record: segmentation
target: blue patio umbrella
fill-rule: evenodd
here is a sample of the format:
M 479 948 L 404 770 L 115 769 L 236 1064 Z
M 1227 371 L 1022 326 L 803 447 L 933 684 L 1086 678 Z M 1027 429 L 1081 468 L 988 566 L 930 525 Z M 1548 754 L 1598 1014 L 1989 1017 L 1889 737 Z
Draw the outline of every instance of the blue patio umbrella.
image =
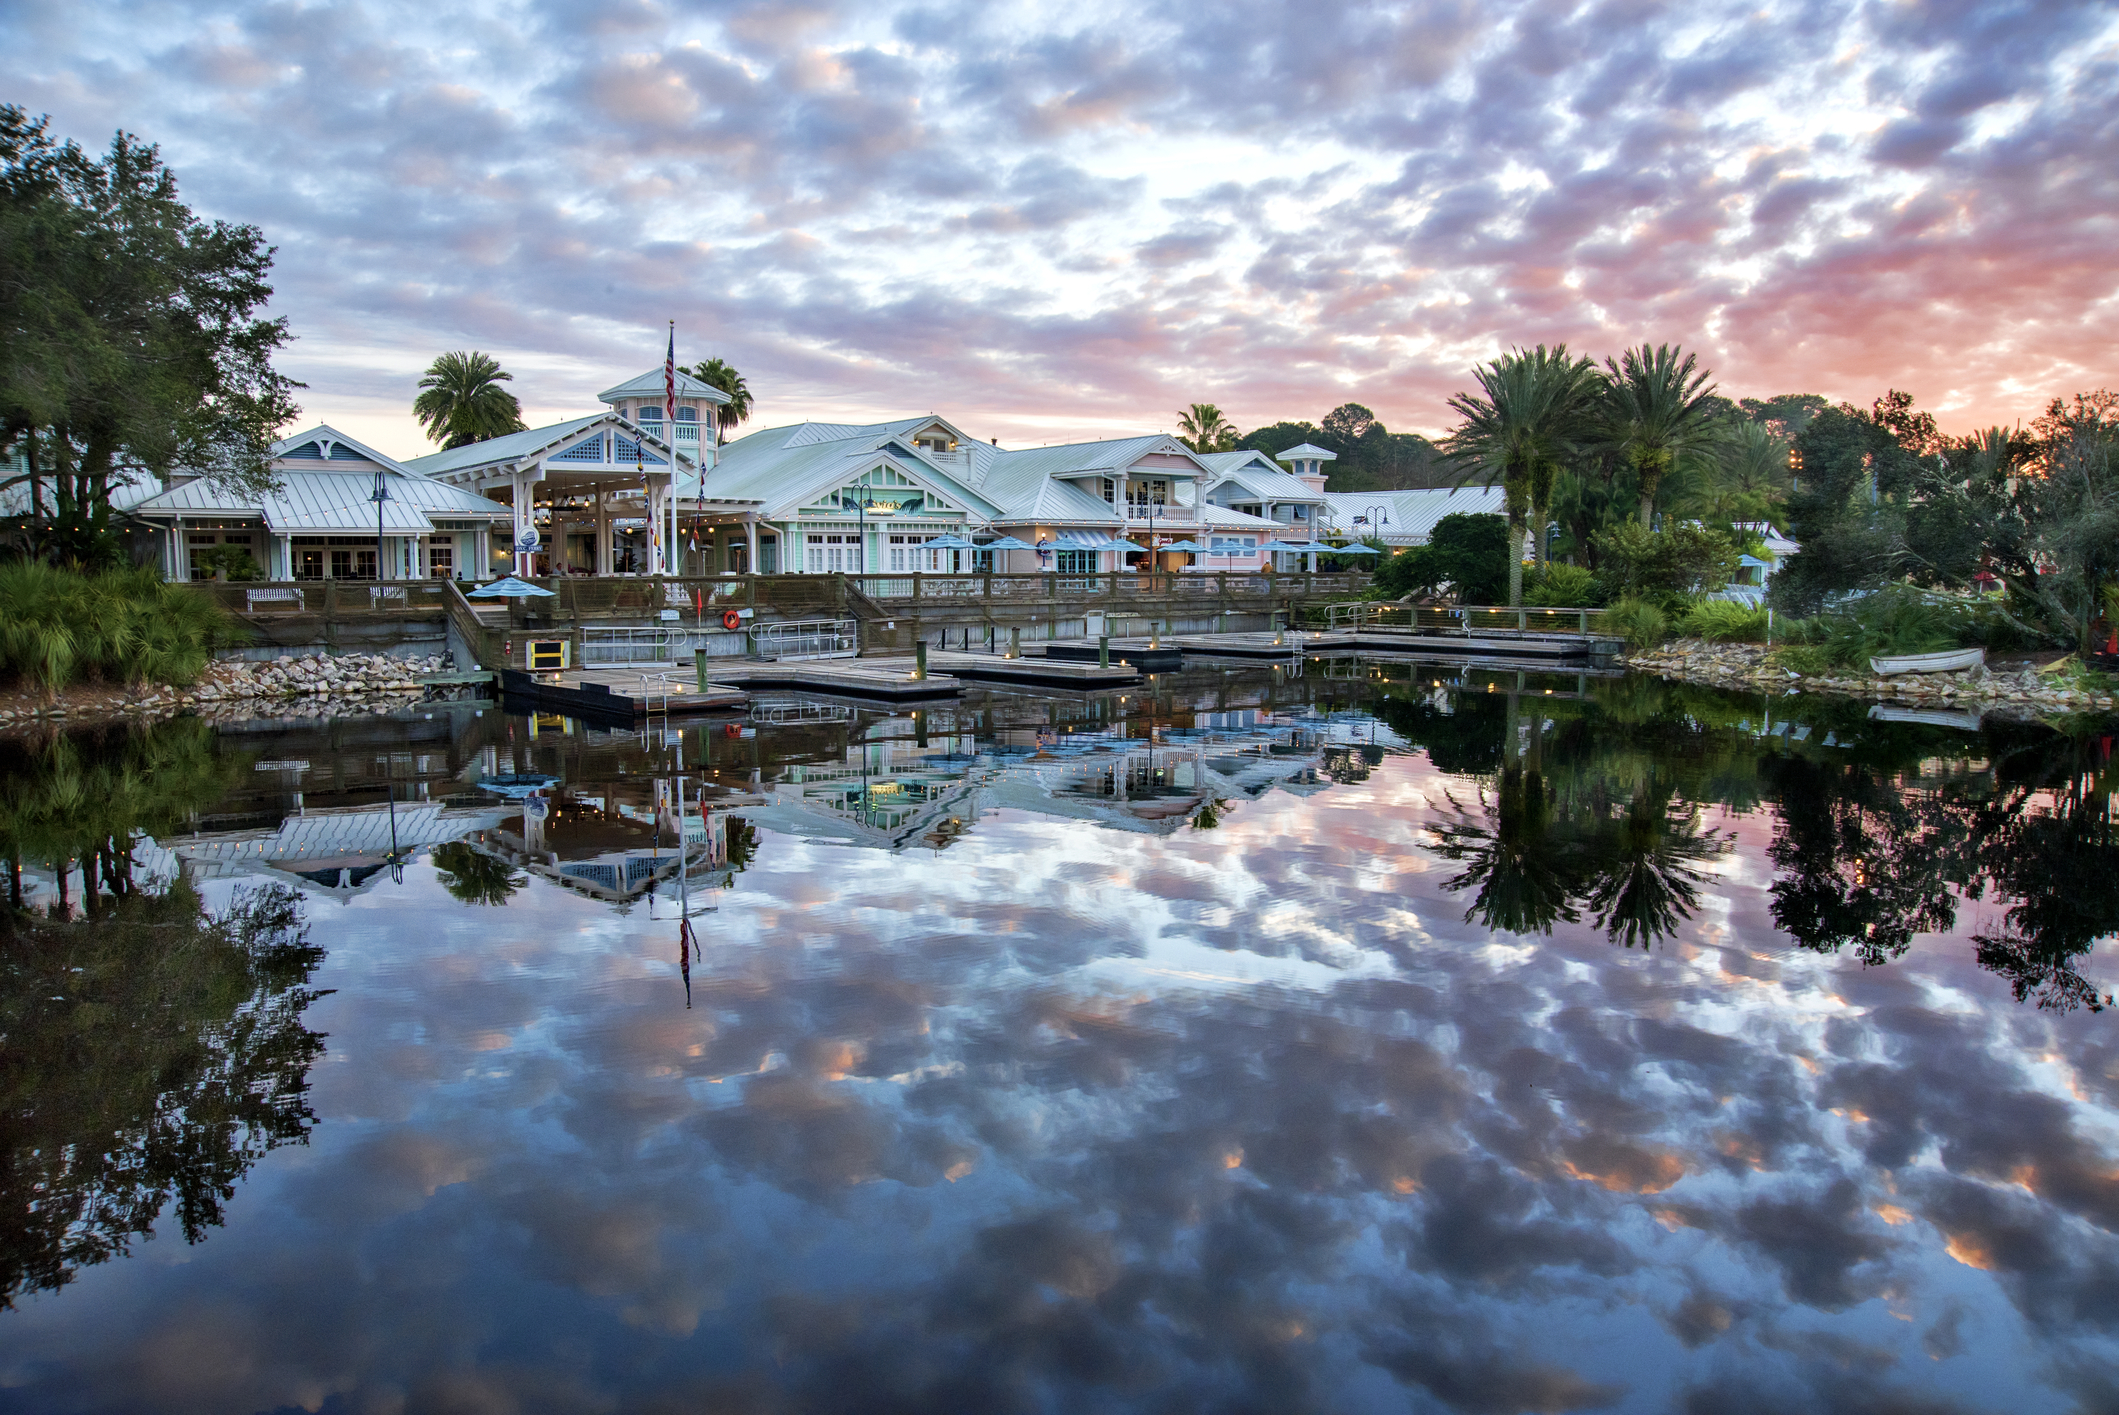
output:
M 1357 542 L 1342 546 L 1335 547 L 1327 546 L 1321 548 L 1324 552 L 1339 555 L 1375 555 L 1380 553 L 1372 547 Z
M 508 576 L 469 592 L 468 598 L 509 598 L 534 596 L 551 597 L 557 592 L 533 585 L 517 577 Z
M 1186 540 L 1158 547 L 1159 552 L 1166 552 L 1203 553 L 1202 548 L 1192 541 Z
M 974 542 L 953 534 L 945 535 L 927 540 L 922 544 L 921 548 L 930 550 L 947 549 L 980 549 Z
M 1254 548 L 1260 553 L 1288 553 L 1305 554 L 1327 549 L 1313 544 L 1297 545 L 1289 544 L 1273 539 Z
M 986 543 L 978 548 L 988 550 L 1011 550 L 1016 549 L 1033 550 L 1038 547 L 1010 535 L 1004 535 L 994 540 Z

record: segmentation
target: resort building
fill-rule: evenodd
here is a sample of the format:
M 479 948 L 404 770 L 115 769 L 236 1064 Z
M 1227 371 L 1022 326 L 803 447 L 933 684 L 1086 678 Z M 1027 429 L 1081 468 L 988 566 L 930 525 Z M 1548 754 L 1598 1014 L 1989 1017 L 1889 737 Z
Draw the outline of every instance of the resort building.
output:
M 811 422 L 759 430 L 720 446 L 715 415 L 728 396 L 688 375 L 677 375 L 675 418 L 665 420 L 663 371 L 658 368 L 601 392 L 599 412 L 399 462 L 324 424 L 275 443 L 270 460 L 280 488 L 260 498 L 230 494 L 203 477 L 183 477 L 130 508 L 172 578 L 210 578 L 246 552 L 257 576 L 270 580 L 488 579 L 497 575 L 950 574 L 993 572 L 1082 574 L 1130 569 L 1190 572 L 1316 569 L 1316 535 L 1333 524 L 1321 448 L 1200 455 L 1166 433 L 1011 450 L 973 437 L 939 414 L 857 426 Z

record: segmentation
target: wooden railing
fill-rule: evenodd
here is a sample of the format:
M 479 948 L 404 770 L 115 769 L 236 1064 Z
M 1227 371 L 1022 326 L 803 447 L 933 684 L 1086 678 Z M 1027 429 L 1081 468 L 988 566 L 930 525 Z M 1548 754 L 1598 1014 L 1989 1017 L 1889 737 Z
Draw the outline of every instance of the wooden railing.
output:
M 1301 598 L 1357 592 L 1368 582 L 1363 573 L 1293 573 L 1100 571 L 1076 573 L 1046 572 L 1023 574 L 949 574 L 911 573 L 856 577 L 855 584 L 873 600 L 894 605 L 916 603 L 950 604 L 970 600 L 1001 601 L 1098 598 L 1174 598 L 1213 599 L 1250 597 Z
M 1479 606 L 1429 607 L 1370 601 L 1327 605 L 1323 618 L 1328 627 L 1342 629 L 1385 628 L 1437 633 L 1563 634 L 1602 635 L 1609 633 L 1603 624 L 1607 610 L 1592 608 L 1560 608 Z

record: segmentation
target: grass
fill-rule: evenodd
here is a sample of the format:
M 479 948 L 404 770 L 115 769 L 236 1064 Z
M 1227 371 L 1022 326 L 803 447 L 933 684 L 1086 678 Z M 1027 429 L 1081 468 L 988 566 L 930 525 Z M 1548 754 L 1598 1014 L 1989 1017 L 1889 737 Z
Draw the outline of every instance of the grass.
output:
M 148 682 L 182 685 L 195 681 L 209 663 L 213 648 L 235 640 L 236 623 L 211 601 L 141 568 L 85 574 L 27 560 L 0 565 L 0 670 L 36 684 L 51 696 L 72 682 L 117 680 L 136 685 Z

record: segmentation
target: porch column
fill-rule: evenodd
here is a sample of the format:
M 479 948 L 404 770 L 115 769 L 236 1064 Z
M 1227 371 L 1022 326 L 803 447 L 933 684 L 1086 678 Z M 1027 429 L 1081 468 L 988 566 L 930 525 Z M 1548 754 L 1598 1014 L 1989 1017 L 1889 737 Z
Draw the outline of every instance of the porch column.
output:
M 604 486 L 599 482 L 595 489 L 595 550 L 594 571 L 599 576 L 607 576 L 613 573 L 613 550 L 609 510 Z
M 665 476 L 659 479 L 651 475 L 646 480 L 646 496 L 645 505 L 647 518 L 646 539 L 647 556 L 646 573 L 652 576 L 666 573 L 668 547 L 662 543 L 667 539 L 666 510 L 669 479 Z
M 746 567 L 747 572 L 754 575 L 761 573 L 760 550 L 756 512 L 748 514 L 745 525 L 747 550 Z

